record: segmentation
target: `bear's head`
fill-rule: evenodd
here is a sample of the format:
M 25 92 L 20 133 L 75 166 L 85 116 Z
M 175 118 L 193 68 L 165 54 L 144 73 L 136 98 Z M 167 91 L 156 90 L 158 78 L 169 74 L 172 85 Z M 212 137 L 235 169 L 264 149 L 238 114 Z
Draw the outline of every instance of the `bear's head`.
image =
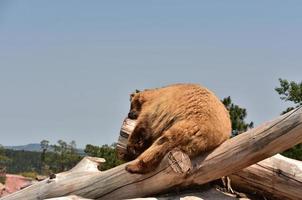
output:
M 141 111 L 143 103 L 144 103 L 143 99 L 142 92 L 141 92 L 138 90 L 137 89 L 134 93 L 130 94 L 130 100 L 131 104 L 130 106 L 130 110 L 128 114 L 128 118 L 133 119 L 137 119 Z

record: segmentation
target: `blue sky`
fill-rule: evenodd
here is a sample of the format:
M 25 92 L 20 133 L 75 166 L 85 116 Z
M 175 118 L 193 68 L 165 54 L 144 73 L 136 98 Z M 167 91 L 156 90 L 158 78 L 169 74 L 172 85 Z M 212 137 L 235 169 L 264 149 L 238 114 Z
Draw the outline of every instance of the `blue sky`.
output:
M 149 1 L 11 1 L 0 1 L 0 130 L 1 144 L 6 145 L 24 144 L 48 139 L 52 142 L 62 139 L 67 141 L 76 140 L 78 146 L 83 147 L 88 143 L 98 145 L 111 143 L 117 140 L 121 123 L 129 108 L 129 93 L 136 89 L 158 87 L 177 82 L 190 82 L 199 83 L 211 89 L 221 98 L 230 95 L 236 103 L 248 109 L 248 120 L 254 121 L 256 125 L 275 117 L 289 105 L 280 101 L 274 89 L 278 84 L 278 77 L 301 82 L 302 66 L 302 39 L 302 1 Z

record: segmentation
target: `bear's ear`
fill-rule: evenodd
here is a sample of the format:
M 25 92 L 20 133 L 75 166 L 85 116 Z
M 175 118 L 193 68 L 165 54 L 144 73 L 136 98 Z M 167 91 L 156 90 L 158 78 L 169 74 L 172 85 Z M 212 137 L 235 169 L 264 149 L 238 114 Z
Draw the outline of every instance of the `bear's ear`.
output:
M 131 102 L 133 98 L 136 94 L 140 93 L 140 90 L 137 90 L 136 88 L 135 92 L 131 93 L 130 96 L 130 100 Z

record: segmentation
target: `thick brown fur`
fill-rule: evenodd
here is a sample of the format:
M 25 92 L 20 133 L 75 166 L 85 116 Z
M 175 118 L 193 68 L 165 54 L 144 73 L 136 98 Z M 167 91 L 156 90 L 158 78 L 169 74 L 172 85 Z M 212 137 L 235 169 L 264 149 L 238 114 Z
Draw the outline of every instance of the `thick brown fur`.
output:
M 126 160 L 131 160 L 137 158 L 136 160 L 126 166 L 126 170 L 132 173 L 146 173 L 156 168 L 159 163 L 168 151 L 177 148 L 189 155 L 189 157 L 194 157 L 202 152 L 211 150 L 219 145 L 230 137 L 231 131 L 231 124 L 228 111 L 217 97 L 209 90 L 197 84 L 175 84 L 163 88 L 147 90 L 141 92 L 137 92 L 131 95 L 131 107 L 128 116 L 133 119 L 137 119 L 137 125 L 128 140 L 127 149 Z

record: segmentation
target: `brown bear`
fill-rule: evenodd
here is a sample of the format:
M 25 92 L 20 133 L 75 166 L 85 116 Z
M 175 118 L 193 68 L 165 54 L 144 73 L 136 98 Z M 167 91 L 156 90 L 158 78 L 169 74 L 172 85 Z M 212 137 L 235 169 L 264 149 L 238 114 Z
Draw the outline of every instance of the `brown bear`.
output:
M 132 173 L 146 173 L 156 168 L 159 163 L 168 151 L 177 148 L 183 151 L 191 158 L 205 151 L 211 150 L 219 145 L 230 137 L 231 131 L 231 125 L 229 113 L 219 99 L 209 90 L 197 84 L 176 84 L 161 88 L 146 90 L 132 94 L 130 99 L 131 101 L 131 108 L 128 117 L 132 119 L 137 119 L 137 124 L 128 140 L 127 147 L 127 153 L 123 159 L 130 160 L 137 159 L 126 166 L 126 170 Z

